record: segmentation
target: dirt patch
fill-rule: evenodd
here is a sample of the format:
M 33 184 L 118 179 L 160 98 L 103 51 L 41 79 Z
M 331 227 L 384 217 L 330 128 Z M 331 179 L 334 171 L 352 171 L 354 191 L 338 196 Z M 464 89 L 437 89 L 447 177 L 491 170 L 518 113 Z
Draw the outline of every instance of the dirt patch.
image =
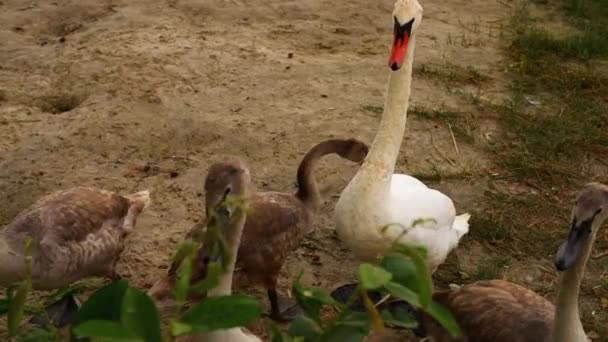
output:
M 141 218 L 118 268 L 136 287 L 147 288 L 164 272 L 174 247 L 202 215 L 201 196 L 203 176 L 215 155 L 234 154 L 247 159 L 258 189 L 288 191 L 295 190 L 295 172 L 301 157 L 312 146 L 325 138 L 353 136 L 371 143 L 380 117 L 387 72 L 386 61 L 392 30 L 390 17 L 393 1 L 239 1 L 92 1 L 64 2 L 7 0 L 0 5 L 0 75 L 5 92 L 0 107 L 0 188 L 4 201 L 0 209 L 0 223 L 5 224 L 43 193 L 75 185 L 93 185 L 125 193 L 151 189 L 153 205 Z M 397 170 L 415 174 L 433 187 L 441 189 L 455 200 L 459 212 L 474 211 L 482 201 L 488 180 L 495 171 L 486 149 L 496 129 L 493 113 L 481 108 L 478 103 L 500 103 L 509 97 L 506 87 L 500 28 L 512 8 L 501 1 L 455 0 L 423 4 L 425 12 L 416 50 L 416 68 L 411 105 L 434 115 L 424 117 L 411 113 Z M 334 156 L 323 160 L 316 173 L 325 201 L 314 231 L 290 257 L 281 275 L 280 290 L 285 295 L 294 276 L 304 270 L 303 283 L 331 288 L 352 281 L 357 262 L 336 237 L 331 219 L 336 197 L 358 169 Z M 438 285 L 452 281 L 467 282 L 466 274 L 478 273 L 478 265 L 495 253 L 475 240 L 473 232 L 440 270 Z M 486 229 L 481 225 L 473 225 L 471 231 Z M 263 293 L 256 294 L 266 304 Z

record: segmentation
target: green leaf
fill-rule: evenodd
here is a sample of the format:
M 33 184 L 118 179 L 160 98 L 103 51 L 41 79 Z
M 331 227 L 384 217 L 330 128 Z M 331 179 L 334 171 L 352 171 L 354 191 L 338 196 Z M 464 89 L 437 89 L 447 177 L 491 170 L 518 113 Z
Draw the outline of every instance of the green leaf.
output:
M 188 294 L 192 272 L 193 264 L 193 260 L 192 255 L 187 255 L 182 261 L 180 265 L 174 286 L 172 290 L 172 294 L 177 306 L 181 307 L 185 301 Z
M 47 342 L 56 340 L 56 336 L 53 332 L 37 327 L 33 327 L 26 332 L 19 340 L 21 342 Z
M 64 297 L 65 295 L 70 294 L 76 292 L 85 286 L 83 283 L 78 283 L 76 284 L 71 286 L 58 289 L 51 294 L 51 295 L 46 298 L 44 306 L 47 307 L 55 303 Z
M 122 303 L 124 295 L 128 287 L 128 283 L 124 280 L 117 280 L 101 288 L 92 294 L 86 302 L 84 302 L 74 319 L 72 326 L 76 326 L 84 322 L 92 320 L 101 320 L 119 323 L 121 320 Z M 79 341 L 75 336 L 72 341 Z
M 321 329 L 317 323 L 308 317 L 304 316 L 297 316 L 292 322 L 289 326 L 288 331 L 291 336 L 296 337 L 301 337 L 307 342 L 315 341 L 316 338 L 319 334 Z
M 404 300 L 413 306 L 417 308 L 421 308 L 421 302 L 418 294 L 402 285 L 393 282 L 389 282 L 384 286 L 386 290 L 390 292 L 394 296 Z
M 9 305 L 8 316 L 8 332 L 11 337 L 16 335 L 18 331 L 20 324 L 24 314 L 25 303 L 26 299 L 31 287 L 31 282 L 29 277 L 24 280 L 21 283 L 18 287 L 14 297 Z
M 223 329 L 246 326 L 261 316 L 262 309 L 258 302 L 252 297 L 241 295 L 210 297 L 206 298 L 189 309 L 183 314 L 179 321 L 183 324 L 190 325 L 193 333 L 203 333 Z
M 359 267 L 359 273 L 360 283 L 363 289 L 368 290 L 374 290 L 379 288 L 383 286 L 391 280 L 392 274 L 385 270 L 381 268 L 371 264 L 367 263 L 362 263 Z
M 317 288 L 316 287 L 304 288 L 300 282 L 301 275 L 293 282 L 292 288 L 294 296 L 298 304 L 304 311 L 308 317 L 320 323 L 319 312 L 323 305 L 336 305 L 337 303 L 325 289 Z
M 320 342 L 358 342 L 363 340 L 368 335 L 370 328 L 370 320 L 366 313 L 352 312 L 348 312 L 342 317 L 328 327 L 317 340 Z
M 427 307 L 422 307 L 419 295 L 415 292 L 399 284 L 392 282 L 385 285 L 385 288 L 394 296 L 404 300 L 416 308 L 423 310 L 439 322 L 442 326 L 448 330 L 453 337 L 459 337 L 461 334 L 459 327 L 450 311 L 433 300 Z
M 406 312 L 400 312 L 393 314 L 388 310 L 382 310 L 381 315 L 384 322 L 388 325 L 393 327 L 397 327 L 407 329 L 413 329 L 417 327 L 418 323 L 416 319 L 410 314 Z
M 74 319 L 74 325 L 90 320 L 103 320 L 115 322 L 120 322 L 123 298 L 128 286 L 127 280 L 119 280 L 110 283 L 93 293 L 86 302 L 85 301 Z
M 434 301 L 432 301 L 430 305 L 423 310 L 426 312 L 444 327 L 450 334 L 454 338 L 458 338 L 462 336 L 462 333 L 458 324 L 449 310 L 440 304 Z
M 7 298 L 5 298 L 0 300 L 0 315 L 3 315 L 7 313 L 9 309 L 10 303 L 9 299 Z
M 416 267 L 417 283 L 416 291 L 419 295 L 421 306 L 426 307 L 432 302 L 432 283 L 431 274 L 427 264 L 426 251 L 423 247 L 411 247 L 396 243 L 393 247 L 396 251 L 411 258 Z
M 207 273 L 205 278 L 197 283 L 191 286 L 190 291 L 200 295 L 204 294 L 207 291 L 217 286 L 219 282 L 219 278 L 223 271 L 222 267 L 221 267 L 220 263 L 216 262 L 210 262 L 207 266 Z
M 270 336 L 270 342 L 290 342 L 292 339 L 281 332 L 281 331 L 277 324 L 273 322 L 268 322 L 266 331 L 267 330 Z
M 270 342 L 305 342 L 304 338 L 300 336 L 292 336 L 287 333 L 283 333 L 277 324 L 271 321 L 267 326 L 266 332 L 267 330 L 270 337 Z
M 162 342 L 160 326 L 160 318 L 156 307 L 147 294 L 137 289 L 132 288 L 128 288 L 125 293 L 123 298 L 121 320 L 124 326 L 131 331 L 137 336 L 141 337 L 147 342 Z
M 182 323 L 178 321 L 174 320 L 173 319 L 170 323 L 170 327 L 172 336 L 178 336 L 188 334 L 192 331 L 192 327 L 190 325 Z
M 90 320 L 79 325 L 73 328 L 74 333 L 80 338 L 92 338 L 97 341 L 120 342 L 147 342 L 144 338 L 138 337 L 131 331 L 117 323 L 103 320 Z
M 415 291 L 417 291 L 418 285 L 416 267 L 412 260 L 398 254 L 390 254 L 383 258 L 380 263 L 381 267 L 392 274 L 392 281 L 402 285 Z
M 190 239 L 186 239 L 179 244 L 175 253 L 172 258 L 172 263 L 180 262 L 188 256 L 192 256 L 198 249 L 201 243 Z

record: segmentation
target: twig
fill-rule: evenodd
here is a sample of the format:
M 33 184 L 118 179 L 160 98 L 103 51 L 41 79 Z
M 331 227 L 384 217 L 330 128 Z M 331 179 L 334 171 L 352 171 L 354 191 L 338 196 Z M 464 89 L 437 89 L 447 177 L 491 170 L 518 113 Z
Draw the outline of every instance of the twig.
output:
M 459 156 L 459 151 L 455 137 L 450 123 L 448 121 L 447 125 L 448 124 L 449 131 L 452 139 L 453 145 L 457 155 Z
M 386 295 L 379 301 L 374 305 L 377 307 L 386 301 L 391 297 L 391 294 L 388 294 Z
M 512 8 L 512 6 L 501 0 L 497 0 L 499 3 L 509 8 Z
M 532 222 L 528 225 L 527 224 L 527 228 L 530 228 L 534 226 L 538 226 L 537 225 L 545 223 L 548 219 L 546 218 L 542 218 L 544 219 L 536 220 Z
M 167 155 L 169 156 L 165 156 L 162 158 L 167 159 L 179 160 L 186 161 L 193 161 L 188 157 L 182 157 L 174 155 Z
M 538 268 L 547 273 L 551 275 L 555 275 L 555 272 L 553 272 L 547 269 L 541 265 L 537 265 Z
M 506 20 L 506 18 L 499 18 L 501 19 L 489 20 L 485 22 L 487 23 L 491 23 L 489 24 L 496 23 L 502 22 Z
M 605 161 L 599 158 L 594 158 L 594 159 L 603 164 L 607 166 L 608 166 L 608 162 Z
M 431 140 L 432 144 L 435 149 L 440 155 L 443 158 L 451 165 L 454 167 L 456 167 L 455 163 L 448 158 L 438 147 L 434 142 L 434 141 L 431 135 Z
M 16 119 L 12 120 L 4 120 L 0 121 L 0 124 L 17 123 L 33 123 L 40 122 L 43 120 L 35 119 L 24 119 L 22 120 Z
M 593 258 L 594 259 L 600 259 L 600 258 L 608 256 L 608 251 L 605 251 L 594 255 Z

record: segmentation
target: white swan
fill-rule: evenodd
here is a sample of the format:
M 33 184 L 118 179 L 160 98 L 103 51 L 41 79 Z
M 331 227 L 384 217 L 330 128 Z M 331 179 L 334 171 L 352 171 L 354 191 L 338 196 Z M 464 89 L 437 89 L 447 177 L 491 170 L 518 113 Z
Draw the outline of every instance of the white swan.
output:
M 335 212 L 335 222 L 338 236 L 353 252 L 362 261 L 373 261 L 390 247 L 390 243 L 402 233 L 402 228 L 389 227 L 383 235 L 379 228 L 391 224 L 397 224 L 410 228 L 417 219 L 434 219 L 415 226 L 399 239 L 402 244 L 425 246 L 428 252 L 428 263 L 433 271 L 444 261 L 448 253 L 457 245 L 460 238 L 468 232 L 469 213 L 457 216 L 453 201 L 441 192 L 428 188 L 425 184 L 413 177 L 403 174 L 393 174 L 404 133 L 411 83 L 412 67 L 417 30 L 421 22 L 423 9 L 417 0 L 399 0 L 395 3 L 393 12 L 394 26 L 394 41 L 389 61 L 389 65 L 392 70 L 389 77 L 387 95 L 382 118 L 377 134 L 366 159 L 359 171 L 343 191 L 336 205 Z
M 239 207 L 229 209 L 225 200 L 227 195 L 232 195 L 249 199 L 251 178 L 249 170 L 244 162 L 235 158 L 227 158 L 222 162 L 216 163 L 211 166 L 205 181 L 205 204 L 207 208 L 206 212 L 228 213 L 228 217 L 218 221 L 229 248 L 230 258 L 227 270 L 221 275 L 217 286 L 207 292 L 207 297 L 231 295 L 234 270 L 243 229 L 246 219 L 246 211 Z M 178 337 L 176 341 L 184 342 L 188 341 L 221 342 L 263 342 L 257 336 L 247 333 L 240 328 L 232 328 L 208 333 Z

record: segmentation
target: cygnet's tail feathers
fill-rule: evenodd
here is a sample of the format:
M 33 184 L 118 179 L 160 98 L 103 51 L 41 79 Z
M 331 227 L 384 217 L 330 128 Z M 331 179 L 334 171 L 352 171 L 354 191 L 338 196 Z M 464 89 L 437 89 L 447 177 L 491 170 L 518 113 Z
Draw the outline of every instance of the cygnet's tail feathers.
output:
M 453 228 L 456 232 L 459 240 L 463 236 L 469 232 L 469 224 L 470 214 L 466 213 L 462 214 L 455 217 L 453 225 Z
M 122 226 L 123 230 L 127 233 L 131 232 L 135 227 L 137 220 L 137 218 L 144 210 L 147 207 L 151 204 L 150 192 L 147 190 L 124 196 L 124 197 L 130 201 L 129 209 L 125 217 L 124 222 Z
M 150 192 L 147 190 L 143 191 L 123 196 L 128 199 L 132 202 L 138 203 L 138 202 L 143 204 L 143 206 L 142 210 L 147 208 L 151 203 Z

